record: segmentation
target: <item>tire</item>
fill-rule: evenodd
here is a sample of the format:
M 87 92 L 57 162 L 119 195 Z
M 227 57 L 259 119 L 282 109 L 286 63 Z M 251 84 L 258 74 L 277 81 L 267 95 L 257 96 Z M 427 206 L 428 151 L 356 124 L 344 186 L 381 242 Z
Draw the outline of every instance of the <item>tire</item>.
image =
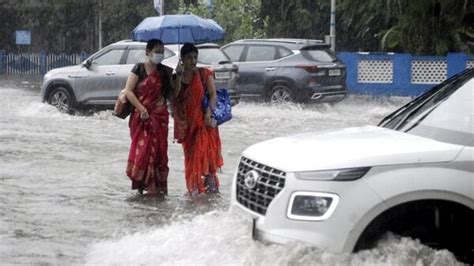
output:
M 287 85 L 283 84 L 276 84 L 271 90 L 269 94 L 268 95 L 267 101 L 271 103 L 272 104 L 279 104 L 295 102 L 295 97 L 294 93 Z
M 61 113 L 65 113 L 70 114 L 73 112 L 73 99 L 71 95 L 65 87 L 60 86 L 58 87 L 53 88 L 49 95 L 48 99 L 48 103 L 53 106 L 57 108 Z

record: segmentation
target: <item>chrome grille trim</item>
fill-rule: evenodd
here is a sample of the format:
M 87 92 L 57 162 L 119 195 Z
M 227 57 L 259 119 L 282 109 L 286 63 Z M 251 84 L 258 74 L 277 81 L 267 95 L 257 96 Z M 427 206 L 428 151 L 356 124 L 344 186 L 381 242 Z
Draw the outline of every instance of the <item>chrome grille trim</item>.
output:
M 286 176 L 286 173 L 280 170 L 267 166 L 244 157 L 242 157 L 238 167 L 236 185 L 236 198 L 239 203 L 246 208 L 260 214 L 265 215 L 268 206 L 277 194 L 284 188 Z M 255 187 L 251 189 L 245 185 L 245 176 L 247 172 L 253 170 L 258 171 L 259 177 L 256 183 Z

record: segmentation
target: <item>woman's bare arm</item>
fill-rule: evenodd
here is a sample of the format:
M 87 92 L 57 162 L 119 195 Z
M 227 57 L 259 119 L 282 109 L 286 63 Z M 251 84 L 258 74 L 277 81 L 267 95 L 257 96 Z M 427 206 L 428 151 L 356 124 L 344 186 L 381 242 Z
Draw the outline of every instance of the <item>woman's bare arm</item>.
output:
M 212 75 L 209 75 L 206 81 L 206 84 L 207 92 L 209 96 L 209 106 L 206 111 L 205 116 L 205 122 L 206 126 L 217 126 L 212 124 L 211 118 L 211 114 L 212 114 L 211 110 L 214 110 L 216 107 L 217 95 L 215 86 L 214 81 Z
M 131 104 L 140 111 L 140 115 L 142 119 L 147 119 L 148 117 L 148 113 L 146 109 L 136 96 L 134 92 L 135 87 L 138 83 L 138 76 L 134 73 L 130 73 L 127 80 L 124 90 L 124 94 Z
M 209 105 L 212 110 L 214 110 L 216 107 L 217 95 L 215 84 L 212 75 L 210 75 L 207 80 L 206 83 L 207 91 L 209 95 Z

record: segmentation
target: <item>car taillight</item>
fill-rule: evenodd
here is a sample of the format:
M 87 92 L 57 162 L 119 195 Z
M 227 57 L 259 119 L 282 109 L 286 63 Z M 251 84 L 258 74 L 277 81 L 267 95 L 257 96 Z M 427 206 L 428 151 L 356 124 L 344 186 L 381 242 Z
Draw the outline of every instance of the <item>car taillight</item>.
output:
M 317 73 L 319 70 L 318 66 L 314 65 L 296 65 L 295 68 L 298 68 L 303 69 L 308 72 L 311 73 Z

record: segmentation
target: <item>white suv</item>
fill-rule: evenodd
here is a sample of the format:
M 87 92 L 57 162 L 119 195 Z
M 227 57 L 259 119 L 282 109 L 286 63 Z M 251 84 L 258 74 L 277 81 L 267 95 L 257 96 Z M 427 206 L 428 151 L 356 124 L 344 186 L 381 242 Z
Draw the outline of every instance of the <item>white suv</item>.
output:
M 232 204 L 253 218 L 253 235 L 255 239 L 276 243 L 285 243 L 291 241 L 302 241 L 333 252 L 350 252 L 373 247 L 377 241 L 388 231 L 418 239 L 429 246 L 451 250 L 462 261 L 473 262 L 474 238 L 474 146 L 474 68 L 458 74 L 413 100 L 382 120 L 378 126 L 369 126 L 277 138 L 253 145 L 244 151 L 233 181 Z

